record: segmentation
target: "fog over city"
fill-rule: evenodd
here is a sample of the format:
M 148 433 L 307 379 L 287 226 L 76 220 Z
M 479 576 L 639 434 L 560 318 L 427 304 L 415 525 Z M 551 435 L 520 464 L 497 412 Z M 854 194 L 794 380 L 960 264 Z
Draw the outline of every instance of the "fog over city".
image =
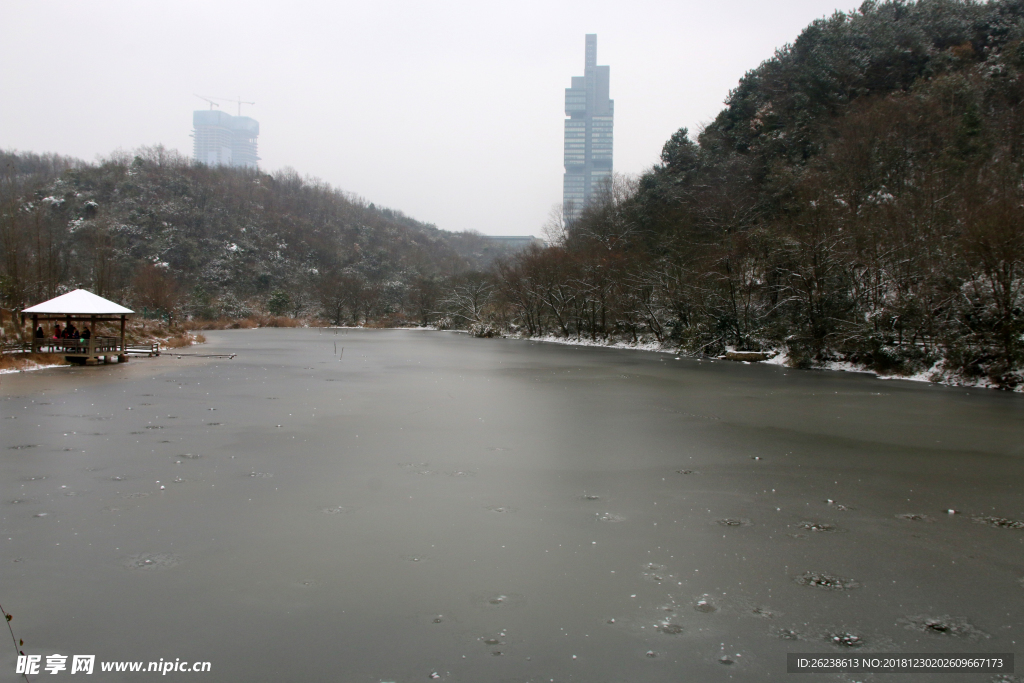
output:
M 287 167 L 448 230 L 473 230 L 492 235 L 538 234 L 548 212 L 562 198 L 563 92 L 583 69 L 584 34 L 598 34 L 598 63 L 611 67 L 611 96 L 616 102 L 614 171 L 635 175 L 656 162 L 666 140 L 682 126 L 693 132 L 714 117 L 741 76 L 794 38 L 810 21 L 853 6 L 828 0 L 801 0 L 778 4 L 741 0 L 722 2 L 526 2 L 504 5 L 447 0 L 440 2 L 311 3 L 223 2 L 4 3 L 0 8 L 0 82 L 6 106 L 0 107 L 0 149 L 71 155 L 91 162 L 116 150 L 161 144 L 191 157 L 192 111 L 209 106 L 194 95 L 253 101 L 240 112 L 259 121 L 261 168 L 270 172 Z M 224 101 L 220 110 L 237 115 L 237 106 Z

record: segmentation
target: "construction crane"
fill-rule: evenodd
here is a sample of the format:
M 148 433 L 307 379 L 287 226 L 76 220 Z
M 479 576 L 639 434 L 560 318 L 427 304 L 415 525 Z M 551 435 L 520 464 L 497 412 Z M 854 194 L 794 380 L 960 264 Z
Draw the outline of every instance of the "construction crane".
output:
M 213 110 L 214 107 L 220 107 L 220 104 L 214 101 L 214 99 L 206 97 L 196 94 L 193 95 L 203 100 L 204 100 L 210 104 L 210 110 Z
M 238 116 L 241 116 L 241 105 L 244 104 L 255 105 L 255 102 L 245 101 L 241 100 L 240 96 L 234 98 L 216 98 L 222 101 L 229 102 L 233 102 L 237 104 L 238 108 Z

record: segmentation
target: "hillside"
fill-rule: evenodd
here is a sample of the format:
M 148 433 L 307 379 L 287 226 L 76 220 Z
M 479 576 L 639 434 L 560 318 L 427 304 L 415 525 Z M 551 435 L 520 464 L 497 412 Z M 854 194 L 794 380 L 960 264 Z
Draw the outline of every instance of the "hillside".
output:
M 55 156 L 0 153 L 0 293 L 4 306 L 17 308 L 79 286 L 139 308 L 202 317 L 243 317 L 257 310 L 282 315 L 324 315 L 336 320 L 377 318 L 403 311 L 431 312 L 438 280 L 470 267 L 472 235 L 450 234 L 391 209 L 382 208 L 291 171 L 272 174 L 199 165 L 158 147 L 92 164 Z
M 510 258 L 498 271 L 508 316 L 530 333 L 599 338 L 653 339 L 695 354 L 718 354 L 728 348 L 779 350 L 798 366 L 843 362 L 895 374 L 925 374 L 947 381 L 1021 387 L 1024 351 L 1024 1 L 1008 0 L 986 3 L 923 0 L 919 2 L 865 2 L 858 11 L 814 22 L 794 41 L 743 78 L 716 119 L 695 137 L 683 128 L 665 144 L 660 163 L 635 181 L 619 184 L 566 229 L 563 246 Z

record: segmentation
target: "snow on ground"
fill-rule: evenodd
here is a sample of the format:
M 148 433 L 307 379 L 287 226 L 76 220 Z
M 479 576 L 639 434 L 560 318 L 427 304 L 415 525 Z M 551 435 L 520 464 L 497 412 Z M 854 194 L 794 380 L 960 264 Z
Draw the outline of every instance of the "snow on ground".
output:
M 950 381 L 943 382 L 941 381 L 944 376 L 943 367 L 943 363 L 940 361 L 934 364 L 931 368 L 911 375 L 902 376 L 898 375 L 883 375 L 875 373 L 878 378 L 883 380 L 900 379 L 911 381 L 935 383 L 956 384 Z
M 0 369 L 0 375 L 5 374 L 10 374 L 22 372 L 27 372 L 45 369 L 63 367 L 71 367 L 63 364 L 39 364 L 32 361 L 24 361 L 24 364 L 17 368 Z
M 526 340 L 575 346 L 580 346 L 636 350 L 669 353 L 677 353 L 673 349 L 664 347 L 659 342 L 640 342 L 635 344 L 627 342 L 610 342 L 598 340 L 565 338 L 551 335 L 525 337 L 512 337 Z
M 810 368 L 818 370 L 853 372 L 872 375 L 881 380 L 901 380 L 932 383 L 953 386 L 995 389 L 999 388 L 987 378 L 972 378 L 968 379 L 946 372 L 941 361 L 937 363 L 927 370 L 910 375 L 883 375 L 874 370 L 850 362 L 840 361 L 828 361 Z M 663 346 L 656 342 L 644 342 L 633 344 L 626 342 L 616 342 L 612 343 L 583 339 L 579 340 L 551 335 L 533 337 L 517 336 L 509 337 L 527 340 L 568 345 L 652 351 L 682 355 L 677 349 Z M 789 367 L 789 357 L 785 350 L 777 349 L 773 357 L 759 363 L 785 367 Z M 1014 391 L 1024 393 L 1024 385 L 1016 386 Z M 749 365 L 751 361 L 731 361 Z
M 814 369 L 849 372 L 854 372 L 874 375 L 879 376 L 877 372 L 850 362 L 842 361 L 828 361 L 814 366 Z M 895 378 L 903 378 L 901 377 L 892 377 Z

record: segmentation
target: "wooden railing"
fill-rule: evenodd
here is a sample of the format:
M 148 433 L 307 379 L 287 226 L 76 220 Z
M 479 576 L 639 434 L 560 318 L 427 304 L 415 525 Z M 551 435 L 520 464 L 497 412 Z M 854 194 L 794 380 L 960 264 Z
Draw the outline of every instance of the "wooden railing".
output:
M 51 353 L 78 356 L 96 356 L 122 354 L 157 356 L 161 355 L 161 348 L 159 342 L 135 344 L 120 346 L 120 339 L 116 337 L 104 337 L 100 336 L 85 340 L 72 339 L 35 338 L 30 342 L 11 341 L 0 343 L 0 354 L 25 353 Z
M 89 339 L 72 339 L 34 338 L 32 344 L 32 352 L 39 353 L 55 353 L 69 355 L 93 356 L 118 354 L 125 352 L 118 337 L 110 337 L 96 336 Z
M 31 342 L 9 341 L 0 344 L 0 353 L 4 354 L 17 353 L 26 353 L 31 352 L 32 348 Z
M 161 350 L 159 342 L 154 342 L 150 344 L 143 344 L 127 345 L 124 352 L 128 354 L 156 356 L 161 355 Z

